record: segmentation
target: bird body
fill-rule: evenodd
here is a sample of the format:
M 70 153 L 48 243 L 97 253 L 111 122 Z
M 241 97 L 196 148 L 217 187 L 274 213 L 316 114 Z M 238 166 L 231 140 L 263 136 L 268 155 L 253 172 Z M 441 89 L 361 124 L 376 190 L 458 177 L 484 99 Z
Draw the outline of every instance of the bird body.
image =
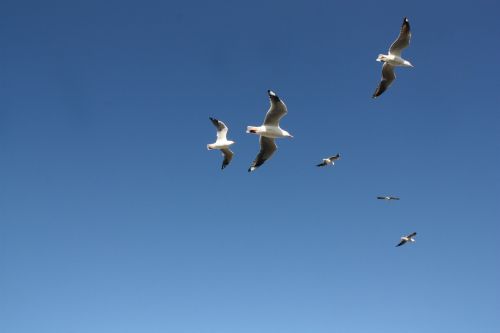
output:
M 386 201 L 395 200 L 400 200 L 400 198 L 399 197 L 389 196 L 378 196 L 377 199 L 382 200 L 388 200 Z
M 376 61 L 381 62 L 383 62 L 395 67 L 413 67 L 413 65 L 408 61 L 397 55 L 391 54 L 390 53 L 387 55 L 381 54 L 377 57 Z
M 379 54 L 376 60 L 377 61 L 385 63 L 382 68 L 382 78 L 376 90 L 372 96 L 372 98 L 376 98 L 386 91 L 396 78 L 394 67 L 414 67 L 409 61 L 402 58 L 401 54 L 404 49 L 409 46 L 411 35 L 409 20 L 405 17 L 402 24 L 398 38 L 393 43 L 390 47 L 387 55 L 383 54 Z
M 316 165 L 319 167 L 321 167 L 329 165 L 334 165 L 336 161 L 340 159 L 340 154 L 337 154 L 337 155 L 329 157 L 330 158 L 323 158 L 322 160 L 323 162 L 319 164 Z
M 411 243 L 415 242 L 415 241 L 414 237 L 418 234 L 415 232 L 412 233 L 406 236 L 402 236 L 400 239 L 400 242 L 395 246 L 397 247 L 401 246 L 409 242 Z
M 273 155 L 277 148 L 275 141 L 276 138 L 283 138 L 287 137 L 292 138 L 294 137 L 288 132 L 280 128 L 279 122 L 281 118 L 287 114 L 287 108 L 283 101 L 272 91 L 268 89 L 268 95 L 270 99 L 271 105 L 264 120 L 264 124 L 260 126 L 247 126 L 247 133 L 259 135 L 260 151 L 252 163 L 248 170 L 250 172 L 254 171 Z
M 229 148 L 229 147 L 236 142 L 228 140 L 227 141 L 221 142 L 216 142 L 211 144 L 207 144 L 207 148 L 208 150 L 221 149 Z
M 247 129 L 247 133 L 255 134 L 266 137 L 271 138 L 278 138 L 293 137 L 287 131 L 283 130 L 278 126 L 266 125 L 262 125 L 260 126 L 248 126 Z
M 211 117 L 209 118 L 217 129 L 217 138 L 215 143 L 210 144 L 206 145 L 208 150 L 213 150 L 215 149 L 220 150 L 224 158 L 221 169 L 223 169 L 229 164 L 232 159 L 234 154 L 234 153 L 228 148 L 236 142 L 227 139 L 228 128 L 223 122 Z

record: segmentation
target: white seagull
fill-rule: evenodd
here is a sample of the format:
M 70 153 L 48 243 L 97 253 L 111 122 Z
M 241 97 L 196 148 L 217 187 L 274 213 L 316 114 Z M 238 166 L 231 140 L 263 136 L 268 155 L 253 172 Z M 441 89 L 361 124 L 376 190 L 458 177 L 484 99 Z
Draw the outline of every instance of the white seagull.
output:
M 275 142 L 275 138 L 282 138 L 286 137 L 293 138 L 287 131 L 281 129 L 279 125 L 280 119 L 287 114 L 287 108 L 283 101 L 272 91 L 268 89 L 268 93 L 271 104 L 264 120 L 264 124 L 260 126 L 247 126 L 247 133 L 255 134 L 260 136 L 259 143 L 260 141 L 260 151 L 248 170 L 250 173 L 260 166 L 273 155 L 277 148 Z
M 382 76 L 381 81 L 378 86 L 372 97 L 375 98 L 381 95 L 392 83 L 396 77 L 394 70 L 397 67 L 414 67 L 411 63 L 401 57 L 401 52 L 409 45 L 411 36 L 409 20 L 405 17 L 403 21 L 399 36 L 390 47 L 388 55 L 380 54 L 376 60 L 384 63 L 382 70 Z
M 334 165 L 336 161 L 340 159 L 340 154 L 337 154 L 337 155 L 322 159 L 323 160 L 322 163 L 318 164 L 317 163 L 317 167 L 321 167 L 329 165 Z
M 207 145 L 207 149 L 210 150 L 217 149 L 221 150 L 222 154 L 224 158 L 221 169 L 223 169 L 229 164 L 232 159 L 234 154 L 229 148 L 233 144 L 236 142 L 229 140 L 226 138 L 228 130 L 227 126 L 223 122 L 211 117 L 209 117 L 212 122 L 217 129 L 217 138 L 215 143 Z
M 391 200 L 400 200 L 400 198 L 399 197 L 391 196 L 378 196 L 377 199 L 390 201 Z
M 398 247 L 407 243 L 408 242 L 412 243 L 416 241 L 415 240 L 414 237 L 418 234 L 415 232 L 412 233 L 406 236 L 401 237 L 401 239 L 400 243 L 399 243 L 395 246 Z

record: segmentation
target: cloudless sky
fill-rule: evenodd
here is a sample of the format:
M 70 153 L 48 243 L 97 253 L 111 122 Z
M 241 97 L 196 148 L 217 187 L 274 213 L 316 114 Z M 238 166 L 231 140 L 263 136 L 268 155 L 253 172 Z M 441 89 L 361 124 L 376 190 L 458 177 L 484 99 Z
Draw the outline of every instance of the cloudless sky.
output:
M 0 13 L 0 329 L 4 333 L 193 333 L 468 332 L 495 333 L 500 325 L 500 244 L 500 115 L 500 33 L 498 1 L 405 1 L 392 4 L 378 1 L 21 1 L 3 0 Z M 244 133 L 247 125 L 260 125 L 269 106 L 266 89 L 274 89 L 290 110 L 280 125 L 295 137 L 278 140 L 278 152 L 253 174 L 246 171 L 258 151 L 258 137 Z M 410 47 L 402 54 L 416 67 L 397 69 L 397 80 L 378 100 L 370 99 L 380 79 L 381 64 L 374 61 L 396 39 L 404 16 L 409 16 L 413 34 Z M 229 126 L 229 138 L 236 141 L 234 161 L 222 172 L 220 153 L 206 150 L 206 144 L 215 141 L 215 129 L 207 117 L 219 118 Z M 332 167 L 315 168 L 322 158 L 339 152 L 343 158 Z M 395 249 L 400 236 L 417 230 L 417 243 Z M 376 195 L 400 195 L 399 202 L 378 201 Z

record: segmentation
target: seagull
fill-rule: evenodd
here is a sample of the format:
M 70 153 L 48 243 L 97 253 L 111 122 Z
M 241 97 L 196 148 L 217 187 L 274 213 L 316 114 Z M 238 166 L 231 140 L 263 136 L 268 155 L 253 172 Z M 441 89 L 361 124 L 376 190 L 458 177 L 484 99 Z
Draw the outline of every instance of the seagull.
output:
M 399 36 L 390 47 L 388 55 L 380 54 L 376 60 L 384 63 L 382 69 L 382 76 L 381 81 L 378 86 L 372 97 L 375 98 L 381 95 L 392 83 L 396 77 L 394 70 L 397 67 L 414 67 L 411 63 L 401 57 L 401 52 L 409 45 L 411 36 L 409 20 L 405 17 L 403 21 Z
M 229 148 L 229 147 L 236 142 L 229 140 L 228 141 L 226 137 L 228 130 L 228 128 L 223 122 L 211 117 L 209 118 L 217 129 L 217 139 L 215 143 L 207 145 L 207 149 L 210 150 L 217 149 L 221 150 L 222 154 L 224 158 L 221 169 L 223 169 L 229 164 L 232 159 L 234 154 Z
M 390 201 L 391 200 L 400 200 L 400 198 L 399 197 L 389 196 L 378 196 L 377 199 Z
M 317 167 L 322 167 L 330 164 L 333 165 L 336 163 L 334 162 L 340 159 L 340 154 L 337 154 L 337 155 L 329 157 L 330 158 L 324 158 L 322 162 L 323 163 L 317 164 Z
M 260 166 L 273 155 L 277 148 L 275 142 L 275 138 L 283 138 L 287 137 L 292 138 L 294 137 L 288 132 L 280 128 L 279 123 L 280 119 L 287 114 L 287 108 L 283 101 L 279 98 L 275 92 L 268 90 L 268 94 L 270 99 L 271 104 L 264 120 L 264 124 L 260 126 L 247 126 L 247 133 L 255 134 L 260 136 L 259 142 L 260 144 L 260 151 L 251 165 L 248 170 L 248 172 L 252 172 Z
M 415 241 L 414 237 L 418 234 L 415 232 L 412 233 L 406 236 L 401 237 L 401 239 L 400 243 L 399 243 L 395 246 L 398 247 L 407 243 L 408 242 L 413 243 L 411 242 L 415 242 Z

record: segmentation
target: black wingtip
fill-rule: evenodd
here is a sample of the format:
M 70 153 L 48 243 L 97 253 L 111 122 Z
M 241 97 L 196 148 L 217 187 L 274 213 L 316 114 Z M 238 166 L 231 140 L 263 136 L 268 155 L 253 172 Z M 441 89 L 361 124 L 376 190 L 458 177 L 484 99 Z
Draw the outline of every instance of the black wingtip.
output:
M 408 31 L 410 29 L 410 25 L 409 20 L 407 17 L 405 17 L 402 24 L 403 27 L 406 26 L 408 27 Z
M 277 94 L 273 91 L 269 89 L 267 92 L 268 92 L 268 96 L 272 99 L 280 101 L 278 100 L 280 100 Z

